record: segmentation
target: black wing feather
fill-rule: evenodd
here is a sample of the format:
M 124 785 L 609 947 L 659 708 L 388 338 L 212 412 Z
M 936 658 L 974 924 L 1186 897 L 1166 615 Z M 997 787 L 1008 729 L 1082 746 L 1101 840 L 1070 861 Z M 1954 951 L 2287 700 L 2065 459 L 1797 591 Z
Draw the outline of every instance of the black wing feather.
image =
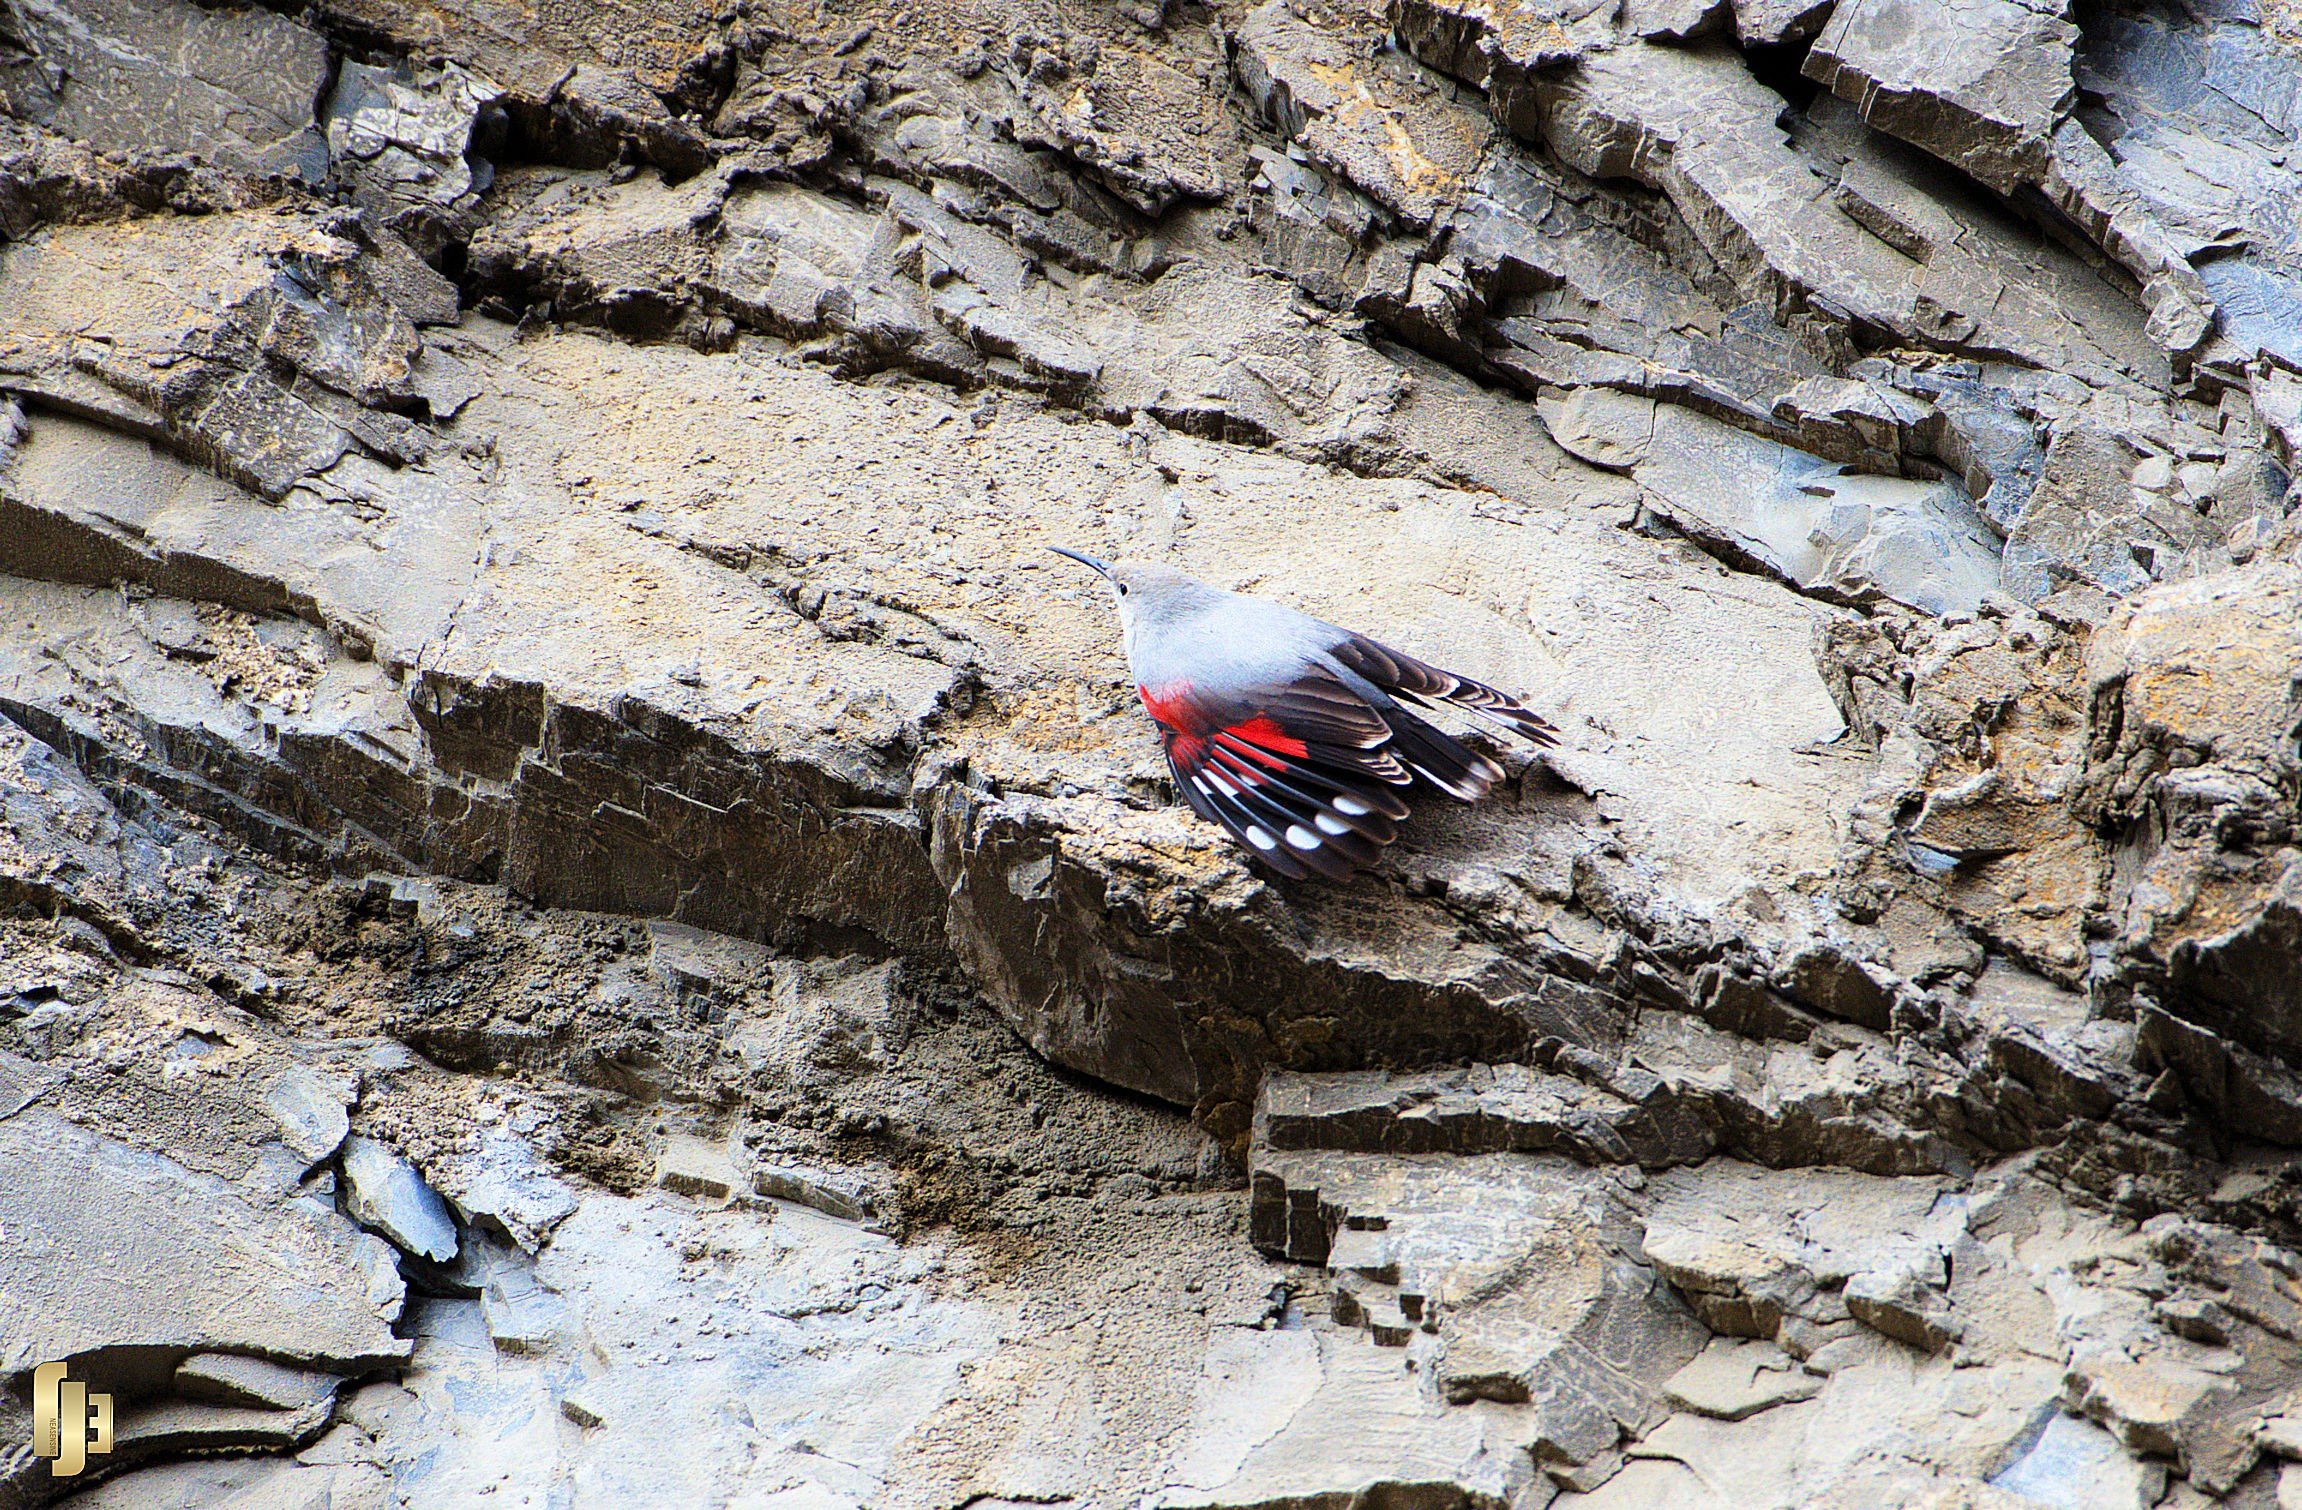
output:
M 1252 770 L 1247 763 L 1227 764 L 1219 757 L 1210 761 L 1209 772 L 1219 771 L 1238 792 L 1241 806 L 1261 816 L 1266 824 L 1277 822 L 1277 831 L 1292 850 L 1339 851 L 1357 868 L 1373 864 L 1382 842 L 1338 815 L 1324 800 L 1309 797 L 1266 772 Z M 1313 842 L 1307 843 L 1295 836 L 1299 829 Z M 1374 814 L 1374 820 L 1388 826 L 1388 821 Z
M 1382 846 L 1397 837 L 1394 816 L 1361 797 L 1355 805 L 1368 811 L 1355 811 L 1335 803 L 1336 796 L 1357 797 L 1359 793 L 1333 785 L 1339 778 L 1327 778 L 1329 789 L 1321 790 L 1317 773 L 1309 767 L 1288 764 L 1279 771 L 1250 760 L 1226 747 L 1219 747 L 1210 759 L 1224 764 L 1233 775 L 1254 777 L 1266 788 L 1285 794 L 1291 806 L 1323 831 L 1332 834 L 1339 828 L 1347 828 Z
M 1483 795 L 1505 775 L 1500 766 L 1419 717 L 1406 706 L 1448 702 L 1542 746 L 1556 742 L 1551 725 L 1493 687 L 1433 667 L 1363 636 L 1347 636 L 1325 663 L 1315 663 L 1289 684 L 1251 696 L 1201 697 L 1182 685 L 1144 694 L 1160 723 L 1178 792 L 1197 814 L 1221 826 L 1269 868 L 1284 877 L 1344 880 L 1375 865 L 1409 810 L 1399 790 L 1421 779 L 1467 801 Z

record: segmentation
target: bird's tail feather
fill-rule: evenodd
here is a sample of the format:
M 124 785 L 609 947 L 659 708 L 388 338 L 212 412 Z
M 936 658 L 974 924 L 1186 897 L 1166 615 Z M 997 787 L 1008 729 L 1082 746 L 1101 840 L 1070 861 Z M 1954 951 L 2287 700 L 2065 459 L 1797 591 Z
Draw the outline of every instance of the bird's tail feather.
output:
M 1461 800 L 1474 801 L 1485 795 L 1506 774 L 1495 762 L 1466 748 L 1452 737 L 1396 703 L 1388 718 L 1394 730 L 1394 747 L 1403 763 L 1420 777 Z
M 1460 708 L 1538 746 L 1555 746 L 1558 736 L 1554 726 L 1499 689 L 1460 674 L 1434 667 L 1368 637 L 1353 635 L 1331 651 L 1338 661 L 1386 692 L 1421 702 L 1442 701 Z

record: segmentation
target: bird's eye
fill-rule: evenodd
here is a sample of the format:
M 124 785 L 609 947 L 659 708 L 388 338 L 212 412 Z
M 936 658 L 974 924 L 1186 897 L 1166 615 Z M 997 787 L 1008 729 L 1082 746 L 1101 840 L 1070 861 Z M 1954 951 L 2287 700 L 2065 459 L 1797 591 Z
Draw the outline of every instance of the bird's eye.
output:
M 1117 590 L 1119 594 L 1124 595 L 1129 591 L 1128 585 L 1121 583 L 1117 585 Z

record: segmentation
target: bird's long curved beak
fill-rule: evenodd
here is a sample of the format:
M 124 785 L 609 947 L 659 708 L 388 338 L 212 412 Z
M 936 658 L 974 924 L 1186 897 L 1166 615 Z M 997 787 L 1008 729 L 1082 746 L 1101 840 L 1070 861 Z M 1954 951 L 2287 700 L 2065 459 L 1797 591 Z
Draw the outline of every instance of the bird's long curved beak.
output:
M 1086 565 L 1108 579 L 1112 576 L 1110 565 L 1094 557 L 1062 546 L 1047 546 L 1049 550 L 1067 557 Z

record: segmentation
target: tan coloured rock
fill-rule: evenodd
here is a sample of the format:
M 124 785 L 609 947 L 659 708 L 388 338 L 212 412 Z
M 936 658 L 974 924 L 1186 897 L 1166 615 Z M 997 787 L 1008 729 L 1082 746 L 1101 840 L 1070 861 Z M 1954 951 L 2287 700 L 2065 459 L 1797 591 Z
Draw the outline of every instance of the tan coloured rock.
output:
M 1722 1338 L 1715 1340 L 1665 1384 L 1666 1397 L 1677 1407 L 1723 1420 L 1740 1420 L 1771 1407 L 1812 1397 L 1823 1388 L 1823 1379 L 1804 1374 L 1787 1354 L 1761 1343 Z

